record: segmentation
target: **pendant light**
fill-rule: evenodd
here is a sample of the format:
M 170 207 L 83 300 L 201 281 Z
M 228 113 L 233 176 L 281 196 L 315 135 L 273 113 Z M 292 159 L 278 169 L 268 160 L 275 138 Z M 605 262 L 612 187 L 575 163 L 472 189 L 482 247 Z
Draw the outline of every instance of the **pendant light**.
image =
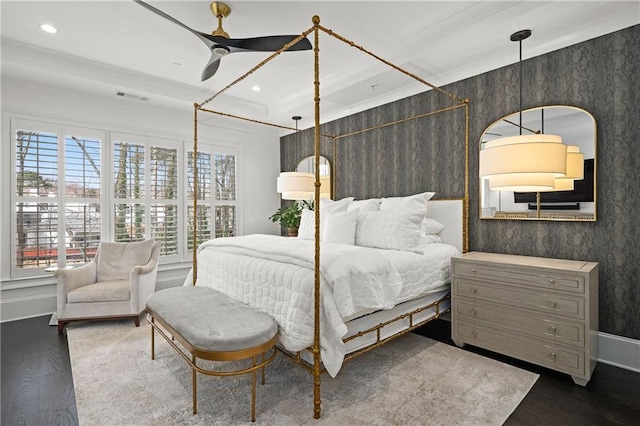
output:
M 561 178 L 566 175 L 567 163 L 567 146 L 562 143 L 562 138 L 556 135 L 540 134 L 522 135 L 523 124 L 522 117 L 522 41 L 531 35 L 531 30 L 521 30 L 511 35 L 510 40 L 519 42 L 520 50 L 519 71 L 520 75 L 519 100 L 519 135 L 495 139 L 486 143 L 484 149 L 480 150 L 479 163 L 480 178 L 489 179 L 489 188 L 493 190 L 528 192 L 542 192 L 555 190 L 556 178 Z
M 281 194 L 283 200 L 308 200 L 312 198 L 314 193 L 314 183 L 315 175 L 311 173 L 295 172 L 281 172 L 277 180 L 277 192 Z M 295 140 L 296 148 L 295 152 L 297 152 L 297 147 L 299 143 L 298 126 L 298 121 L 303 117 L 299 116 L 293 116 L 292 118 L 295 122 Z

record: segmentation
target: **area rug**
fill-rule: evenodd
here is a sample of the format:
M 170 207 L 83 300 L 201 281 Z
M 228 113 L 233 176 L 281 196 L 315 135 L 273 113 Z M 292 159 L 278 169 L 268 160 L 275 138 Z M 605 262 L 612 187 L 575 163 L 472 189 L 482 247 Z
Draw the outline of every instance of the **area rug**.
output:
M 529 391 L 538 378 L 536 374 L 410 333 L 345 364 L 335 379 L 323 374 L 321 420 L 312 419 L 313 399 L 312 376 L 280 354 L 267 368 L 266 385 L 257 385 L 256 425 L 497 425 L 503 423 Z M 117 322 L 75 323 L 67 329 L 77 408 L 80 425 L 217 425 L 250 424 L 250 375 L 231 377 L 212 377 L 198 374 L 198 413 L 194 416 L 191 410 L 191 371 L 184 360 L 160 337 L 156 335 L 156 360 L 150 360 L 150 326 L 145 323 L 136 328 L 131 321 Z

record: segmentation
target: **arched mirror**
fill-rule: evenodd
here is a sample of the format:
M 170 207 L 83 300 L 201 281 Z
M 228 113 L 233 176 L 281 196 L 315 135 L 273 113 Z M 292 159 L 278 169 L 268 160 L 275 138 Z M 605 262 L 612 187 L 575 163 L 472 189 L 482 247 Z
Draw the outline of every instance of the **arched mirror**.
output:
M 319 171 L 321 184 L 320 191 L 320 198 L 333 198 L 333 185 L 332 180 L 331 167 L 328 159 L 323 156 L 320 156 L 320 167 Z M 302 159 L 296 166 L 296 172 L 310 173 L 315 174 L 315 165 L 314 156 L 309 156 Z
M 532 134 L 556 135 L 562 137 L 562 143 L 583 154 L 582 170 L 582 178 L 573 180 L 572 184 L 562 190 L 558 184 L 553 190 L 536 192 L 517 192 L 491 189 L 489 179 L 481 177 L 479 186 L 480 212 L 480 219 L 549 220 L 578 221 L 596 221 L 596 122 L 591 114 L 580 108 L 565 106 L 545 106 L 522 111 L 522 122 L 518 111 L 493 123 L 483 132 L 480 142 L 480 151 L 497 143 L 487 143 L 505 137 Z

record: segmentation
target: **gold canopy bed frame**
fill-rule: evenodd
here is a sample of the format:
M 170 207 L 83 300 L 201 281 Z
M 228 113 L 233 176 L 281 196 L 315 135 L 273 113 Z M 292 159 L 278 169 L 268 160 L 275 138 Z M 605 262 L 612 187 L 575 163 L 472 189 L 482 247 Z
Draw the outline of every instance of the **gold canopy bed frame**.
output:
M 462 199 L 462 218 L 463 222 L 462 237 L 463 252 L 468 251 L 468 241 L 469 179 L 468 175 L 469 161 L 469 99 L 457 97 L 382 58 L 329 29 L 321 26 L 319 16 L 313 16 L 312 20 L 313 26 L 272 54 L 253 68 L 201 103 L 194 103 L 193 173 L 197 177 L 198 133 L 198 115 L 199 111 L 283 129 L 297 130 L 294 128 L 204 108 L 204 106 L 259 69 L 302 39 L 312 33 L 314 38 L 314 139 L 315 191 L 314 196 L 315 206 L 320 206 L 320 137 L 328 137 L 332 139 L 335 154 L 337 140 L 417 119 L 463 108 L 465 116 L 464 143 L 464 195 Z M 319 35 L 321 31 L 363 52 L 449 98 L 453 105 L 441 109 L 412 116 L 339 135 L 323 135 L 320 130 L 320 91 L 319 68 Z M 450 306 L 441 312 L 438 305 L 448 297 L 419 308 L 344 339 L 345 342 L 376 332 L 375 342 L 346 355 L 344 361 L 348 361 L 358 355 L 366 352 L 408 332 L 450 311 Z M 313 407 L 313 415 L 316 419 L 320 418 L 321 404 L 320 388 L 322 371 L 320 349 L 320 208 L 315 208 L 314 295 L 314 329 L 313 346 L 307 349 L 313 357 L 312 364 L 301 359 L 300 352 L 292 354 L 283 349 L 282 352 L 313 375 L 314 396 Z M 380 329 L 392 322 L 409 319 L 409 327 L 398 333 L 388 337 L 381 338 Z M 193 220 L 193 286 L 197 279 L 197 255 L 198 241 L 197 220 Z M 414 324 L 414 315 L 431 308 L 435 309 L 435 315 Z M 198 205 L 198 180 L 194 178 L 194 200 L 193 209 L 195 218 Z M 332 178 L 332 194 L 334 196 L 335 180 Z

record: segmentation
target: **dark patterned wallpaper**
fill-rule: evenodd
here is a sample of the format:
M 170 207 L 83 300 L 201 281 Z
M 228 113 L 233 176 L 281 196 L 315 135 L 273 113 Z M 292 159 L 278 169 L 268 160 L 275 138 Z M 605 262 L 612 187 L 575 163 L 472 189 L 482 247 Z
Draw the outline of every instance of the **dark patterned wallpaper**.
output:
M 597 223 L 480 220 L 478 209 L 478 161 L 479 139 L 486 126 L 503 116 L 518 111 L 518 65 L 512 65 L 445 86 L 446 91 L 471 100 L 469 133 L 470 155 L 470 250 L 596 261 L 600 263 L 600 331 L 640 340 L 640 134 L 640 74 L 637 69 L 640 59 L 640 24 L 623 30 L 524 61 L 523 108 L 557 104 L 577 106 L 592 113 L 597 123 Z M 457 110 L 344 139 L 338 141 L 335 162 L 332 139 L 324 138 L 321 151 L 336 167 L 336 197 L 353 196 L 360 198 L 409 194 L 429 190 L 436 191 L 439 198 L 462 197 L 464 193 L 464 159 L 463 146 L 464 108 Z M 340 134 L 450 105 L 440 94 L 430 91 L 322 125 L 324 134 Z M 299 135 L 299 145 L 291 135 L 281 139 L 281 170 L 293 170 L 298 160 L 313 153 L 312 130 L 306 130 Z

